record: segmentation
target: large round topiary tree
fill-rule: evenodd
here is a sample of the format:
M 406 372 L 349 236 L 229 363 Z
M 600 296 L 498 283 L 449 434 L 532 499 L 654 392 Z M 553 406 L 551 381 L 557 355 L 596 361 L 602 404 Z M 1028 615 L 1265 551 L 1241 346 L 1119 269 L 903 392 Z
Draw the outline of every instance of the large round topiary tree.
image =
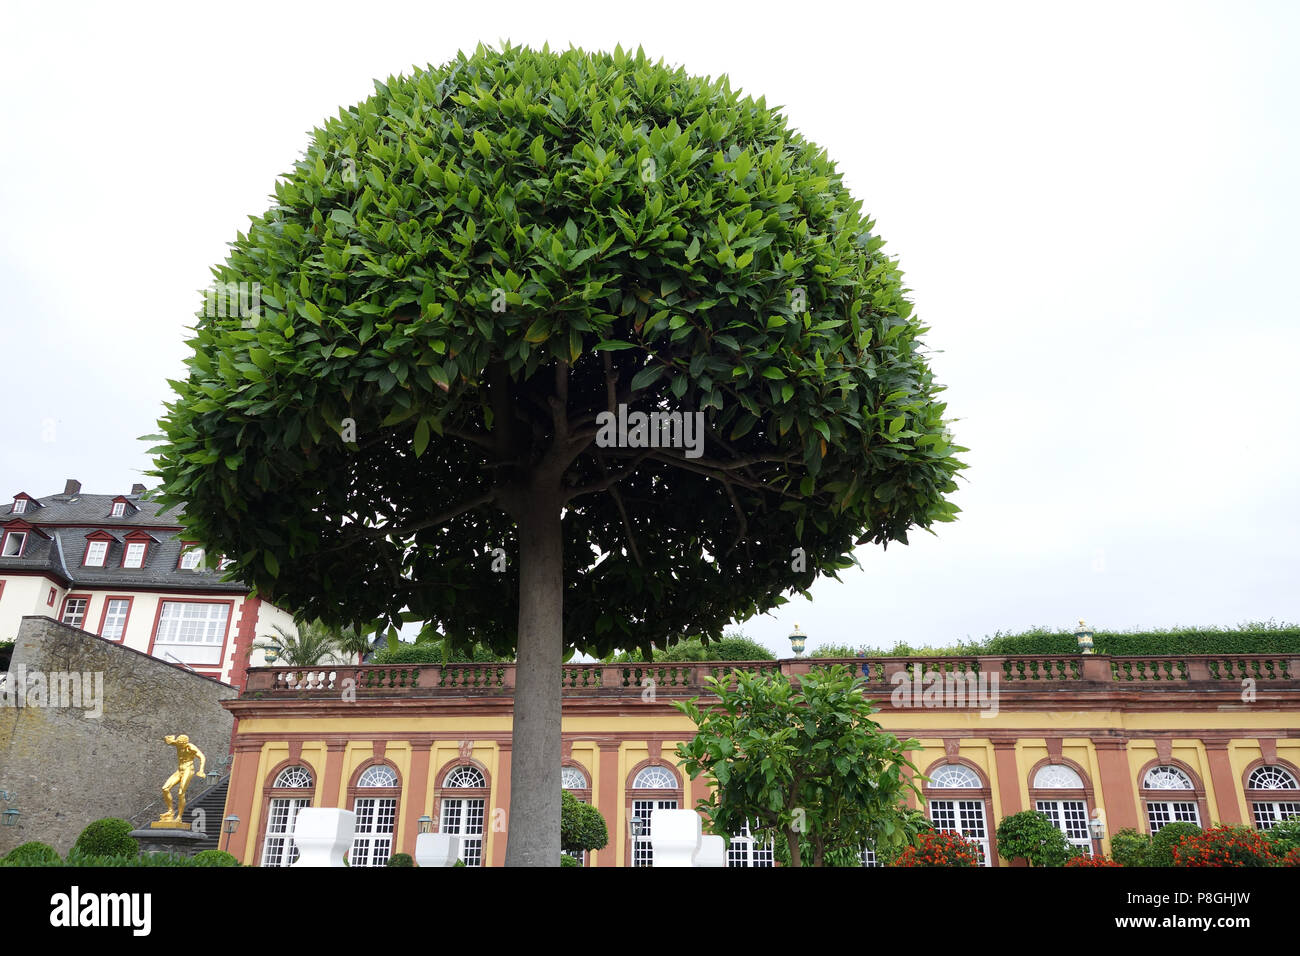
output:
M 164 501 L 184 502 L 191 534 L 235 559 L 234 573 L 302 615 L 339 623 L 426 621 L 458 643 L 518 651 L 508 863 L 552 866 L 559 853 L 560 667 L 567 647 L 596 654 L 718 632 L 730 621 L 769 609 L 851 562 L 855 543 L 905 541 L 909 528 L 951 519 L 956 459 L 899 273 L 827 157 L 763 103 L 633 54 L 554 53 L 507 46 L 377 84 L 375 95 L 325 123 L 214 276 L 244 307 L 211 295 L 195 329 L 188 373 L 163 419 L 158 468 Z

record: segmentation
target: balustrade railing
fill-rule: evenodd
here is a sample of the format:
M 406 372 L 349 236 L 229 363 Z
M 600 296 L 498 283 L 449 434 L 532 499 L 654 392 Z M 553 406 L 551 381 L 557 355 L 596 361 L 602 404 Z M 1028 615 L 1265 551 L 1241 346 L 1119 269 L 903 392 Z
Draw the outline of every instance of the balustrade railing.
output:
M 779 673 L 796 677 L 816 667 L 843 664 L 862 676 L 876 694 L 896 684 L 996 677 L 1016 688 L 1112 685 L 1116 687 L 1238 684 L 1247 679 L 1265 683 L 1300 682 L 1300 659 L 1274 654 L 1156 656 L 1032 655 L 965 657 L 800 658 L 775 661 L 624 663 L 570 663 L 562 666 L 561 683 L 565 695 L 611 695 L 639 693 L 653 685 L 657 694 L 688 696 L 707 693 L 706 678 L 724 679 L 736 670 L 752 673 Z M 466 693 L 511 695 L 516 683 L 514 663 L 424 664 L 251 668 L 243 697 L 328 697 L 352 689 L 360 696 L 446 696 Z

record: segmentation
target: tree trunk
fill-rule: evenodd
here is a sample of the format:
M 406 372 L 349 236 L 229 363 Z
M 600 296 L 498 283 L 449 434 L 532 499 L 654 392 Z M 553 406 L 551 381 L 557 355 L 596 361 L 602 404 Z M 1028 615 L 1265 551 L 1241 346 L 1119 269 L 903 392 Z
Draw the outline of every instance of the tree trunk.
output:
M 792 867 L 802 867 L 800 847 L 800 834 L 792 828 L 786 828 L 785 833 Z
M 561 774 L 561 689 L 563 646 L 563 559 L 561 509 L 558 489 L 538 490 L 535 485 L 526 495 L 516 516 L 519 536 L 520 590 L 516 676 L 513 716 L 510 804 L 507 832 L 506 866 L 560 866 Z

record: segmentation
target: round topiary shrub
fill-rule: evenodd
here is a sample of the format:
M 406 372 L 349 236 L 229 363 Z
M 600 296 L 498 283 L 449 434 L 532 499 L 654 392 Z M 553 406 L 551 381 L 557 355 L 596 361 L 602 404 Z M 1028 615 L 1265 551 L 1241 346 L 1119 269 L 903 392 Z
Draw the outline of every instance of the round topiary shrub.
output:
M 404 853 L 396 853 L 390 856 L 386 864 L 387 867 L 415 867 L 415 861 L 411 855 Z
M 1151 836 L 1139 832 L 1133 828 L 1121 828 L 1111 838 L 1112 859 L 1119 865 L 1126 867 L 1138 867 L 1147 865 L 1146 861 L 1151 845 Z
M 192 857 L 192 865 L 198 867 L 237 867 L 241 865 L 235 856 L 225 851 L 211 849 L 201 851 Z
M 566 851 L 577 852 L 603 849 L 608 843 L 608 831 L 604 818 L 595 807 L 578 800 L 567 791 L 562 791 L 561 824 L 561 848 Z
M 88 825 L 80 834 L 73 848 L 81 854 L 99 856 L 113 856 L 136 857 L 139 853 L 138 842 L 128 834 L 135 828 L 128 821 L 118 818 L 103 818 Z
M 1000 855 L 1009 860 L 1025 858 L 1031 867 L 1060 867 L 1072 856 L 1071 848 L 1063 833 L 1042 814 L 1034 810 L 1027 810 L 1005 817 L 996 828 L 996 837 Z
M 582 867 L 582 863 L 575 858 L 567 855 L 561 855 L 560 867 Z
M 978 845 L 962 836 L 951 832 L 926 832 L 919 834 L 915 844 L 906 848 L 892 865 L 900 867 L 979 867 Z
M 63 862 L 58 852 L 52 847 L 38 841 L 30 841 L 11 850 L 3 859 L 4 864 L 12 866 L 43 866 L 58 865 Z
M 1151 839 L 1151 844 L 1142 865 L 1153 867 L 1171 867 L 1176 866 L 1172 851 L 1173 846 L 1186 836 L 1198 836 L 1203 832 L 1199 826 L 1185 822 L 1172 822 L 1161 828 Z

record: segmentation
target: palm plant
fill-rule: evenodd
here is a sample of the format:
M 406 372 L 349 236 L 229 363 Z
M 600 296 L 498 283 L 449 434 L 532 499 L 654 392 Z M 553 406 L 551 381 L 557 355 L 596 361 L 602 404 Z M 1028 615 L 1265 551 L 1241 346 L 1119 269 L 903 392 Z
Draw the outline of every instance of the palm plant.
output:
M 301 667 L 311 667 L 320 664 L 323 658 L 331 656 L 340 650 L 340 638 L 337 632 L 317 622 L 301 622 L 296 633 L 279 625 L 272 625 L 277 635 L 267 635 L 253 646 L 264 651 L 274 651 L 278 663 L 284 666 Z
M 336 633 L 336 649 L 341 653 L 347 655 L 350 661 L 352 655 L 356 655 L 359 664 L 364 656 L 371 648 L 370 638 L 365 634 L 350 626 Z

